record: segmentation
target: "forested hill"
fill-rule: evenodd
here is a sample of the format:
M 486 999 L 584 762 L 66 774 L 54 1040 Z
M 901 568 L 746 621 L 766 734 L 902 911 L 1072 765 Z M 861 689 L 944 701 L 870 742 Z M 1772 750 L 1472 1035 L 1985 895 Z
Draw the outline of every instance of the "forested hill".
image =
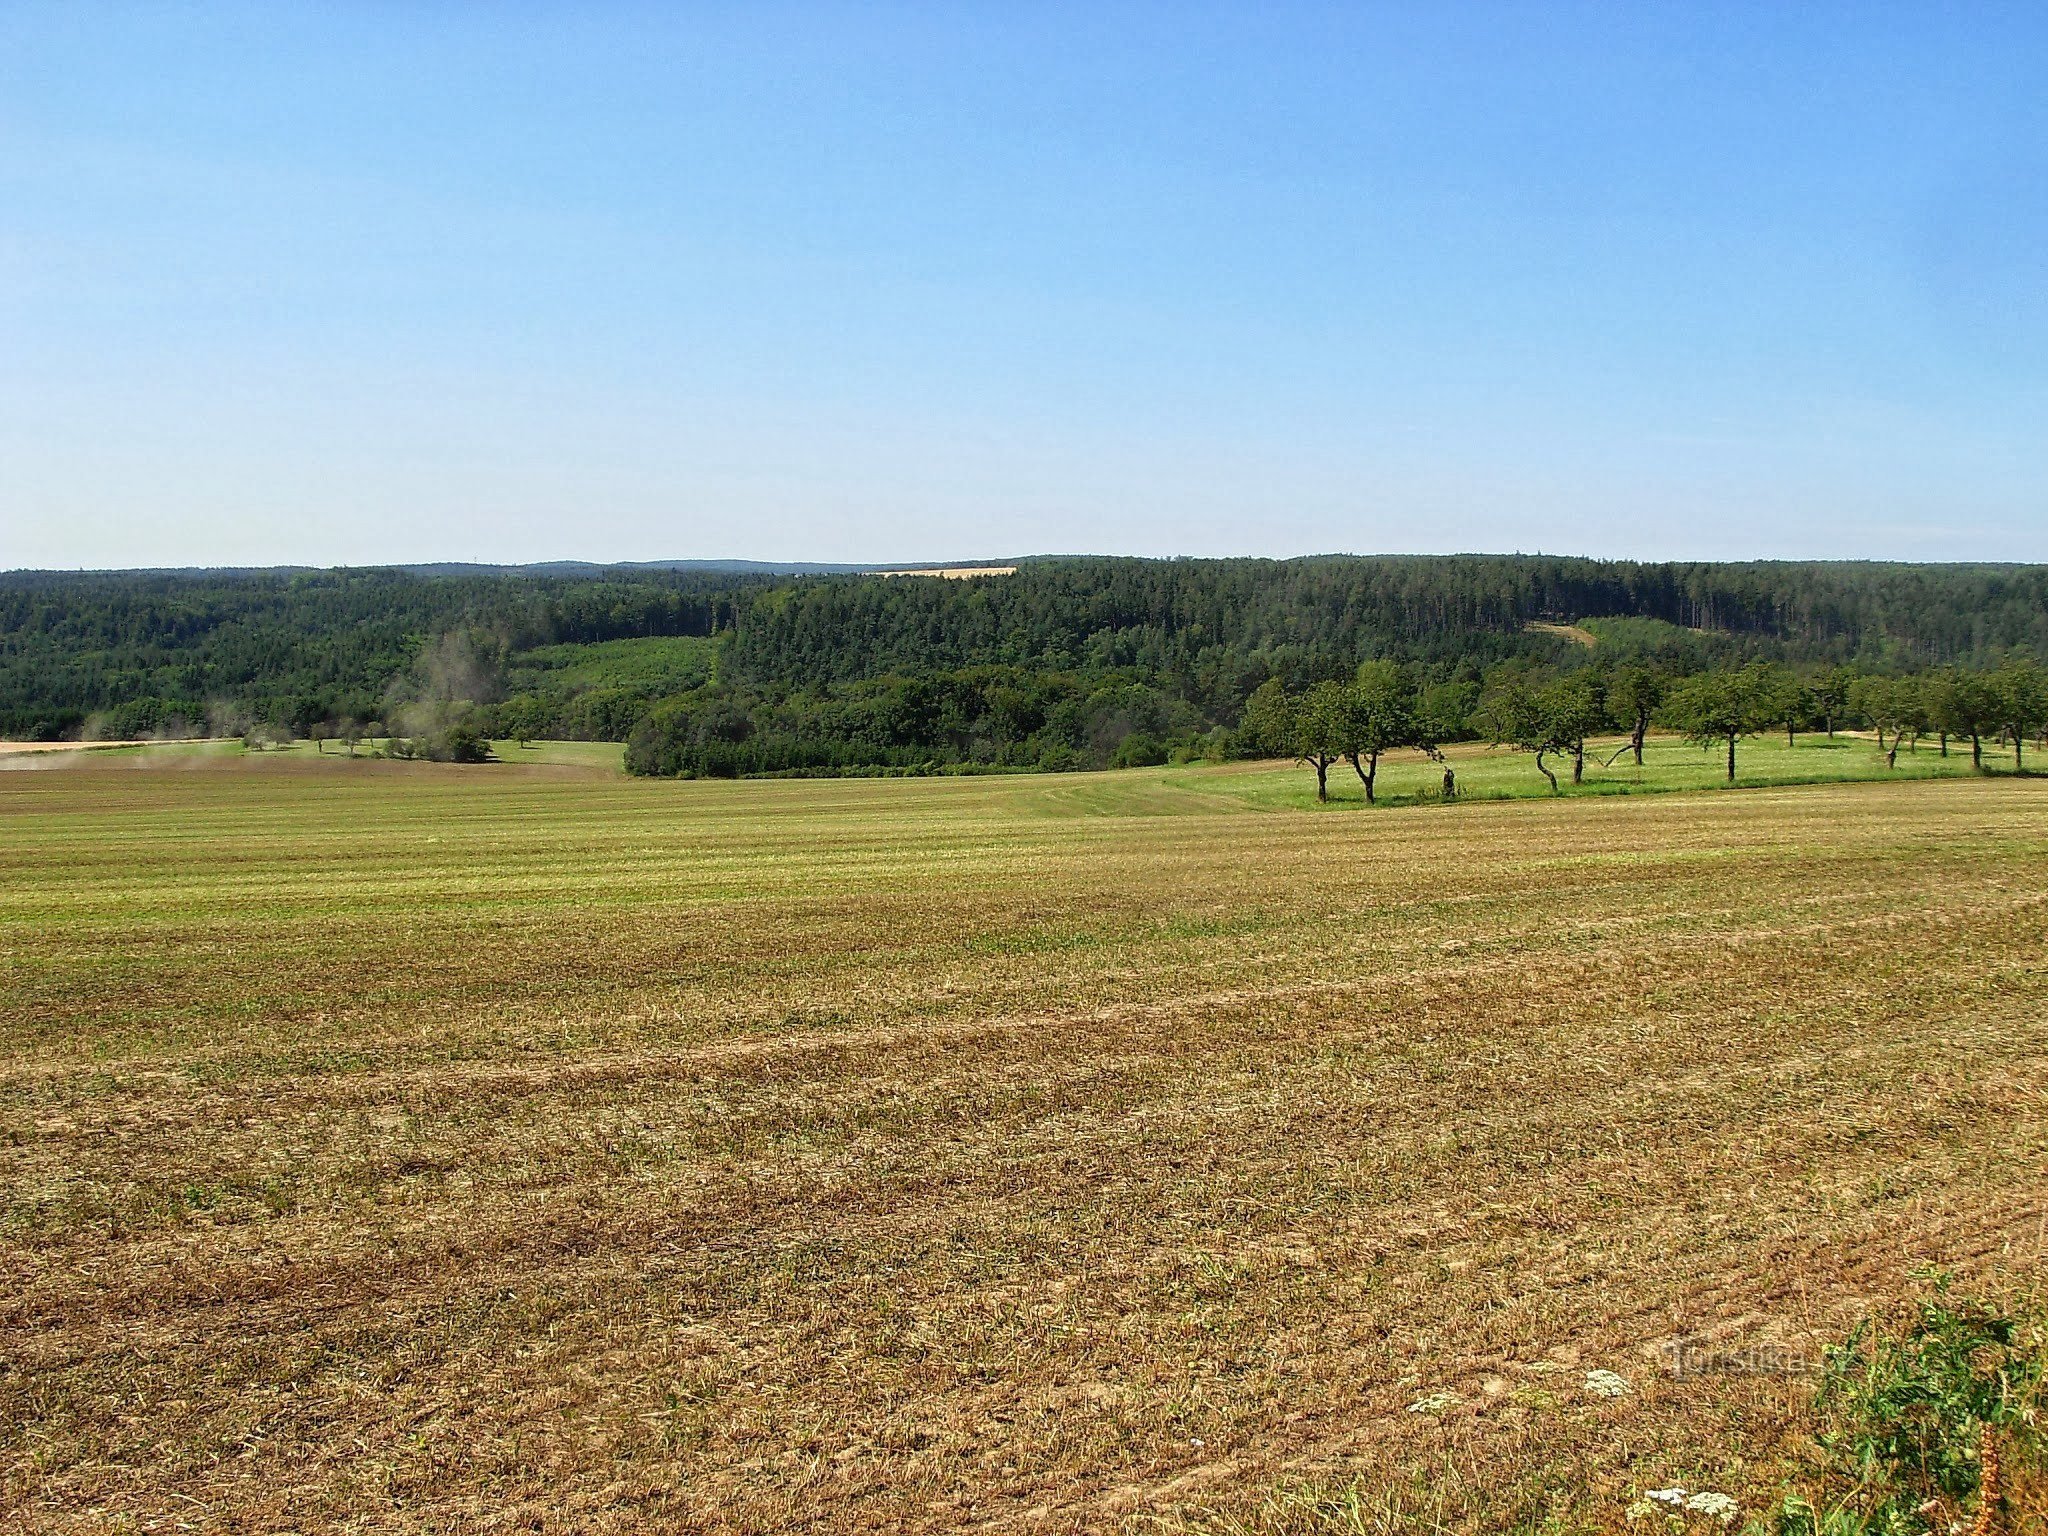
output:
M 378 717 L 390 688 L 413 672 L 428 649 L 447 635 L 479 630 L 507 654 L 540 645 L 654 636 L 709 636 L 732 628 L 755 578 L 724 572 L 607 573 L 592 577 L 500 573 L 444 575 L 370 569 L 284 572 L 0 573 L 0 736 L 73 734 L 90 719 L 102 734 L 119 736 L 237 717 L 274 720 L 302 731 L 322 719 Z
M 2048 649 L 2048 567 L 1923 565 L 1859 563 L 1645 564 L 1537 556 L 1449 556 L 1157 561 L 1106 558 L 1025 564 L 1011 577 L 975 583 L 844 581 L 807 582 L 755 598 L 734 638 L 734 665 L 756 678 L 849 680 L 890 672 L 973 665 L 1186 667 L 1194 657 L 1220 649 L 1238 656 L 1301 654 L 1349 663 L 1375 656 L 1444 663 L 1527 653 L 1530 622 L 1633 616 L 1707 632 L 1787 660 L 1904 665 L 1981 661 L 2014 646 Z
M 1584 648 L 1537 626 L 1600 620 L 1605 655 L 1650 651 L 1679 666 L 1762 657 L 1803 665 L 1850 662 L 1875 670 L 1991 664 L 2012 651 L 2048 656 L 2048 567 L 1850 563 L 1642 564 L 1533 555 L 1147 561 L 1098 557 L 1026 561 L 1013 574 L 967 580 L 645 568 L 0 574 L 0 735 L 125 734 L 264 719 L 302 732 L 324 722 L 378 719 L 423 700 L 480 706 L 491 729 L 622 737 L 663 699 L 760 720 L 762 707 L 791 708 L 805 721 L 909 685 L 1020 690 L 1037 699 L 1133 688 L 1153 697 L 1174 729 L 1231 723 L 1247 694 L 1270 676 L 1297 687 L 1380 656 L 1414 663 L 1432 678 L 1471 677 L 1503 659 L 1578 665 Z

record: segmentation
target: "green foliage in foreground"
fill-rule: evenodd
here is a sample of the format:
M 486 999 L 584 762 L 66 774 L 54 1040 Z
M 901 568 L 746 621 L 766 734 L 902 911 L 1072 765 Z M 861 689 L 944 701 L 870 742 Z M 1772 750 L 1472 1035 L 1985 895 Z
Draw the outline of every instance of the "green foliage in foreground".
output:
M 1945 1279 L 1902 1326 L 1887 1330 L 1868 1318 L 1826 1356 L 1816 1400 L 1815 1469 L 1770 1509 L 1744 1522 L 1742 1536 L 1956 1536 L 1965 1531 L 2005 1530 L 2013 1478 L 2048 1468 L 2048 1335 L 2039 1316 L 1994 1302 L 1951 1296 Z M 1250 1521 L 1224 1517 L 1171 1528 L 1194 1536 L 1353 1536 L 1443 1529 L 1440 1511 L 1408 1489 L 1347 1485 L 1276 1488 Z M 1523 1487 L 1494 1490 L 1498 1530 L 1524 1536 L 1565 1536 L 1613 1528 L 1585 1504 L 1586 1490 L 1538 1476 Z M 1734 1523 L 1740 1505 L 1726 1495 L 1708 1494 L 1722 1514 L 1678 1489 L 1636 1501 L 1627 1511 L 1630 1528 L 1650 1532 L 1704 1532 Z
M 1789 1496 L 1766 1520 L 1751 1523 L 1752 1536 L 1913 1536 L 1959 1528 L 1962 1520 L 1997 1512 L 2013 1472 L 2044 1465 L 2043 1413 L 2048 1411 L 2048 1340 L 2039 1317 L 2014 1314 L 1996 1303 L 1953 1297 L 1945 1280 L 1904 1329 L 1888 1335 L 1867 1321 L 1827 1356 L 1818 1403 L 1822 1426 L 1818 1439 L 1828 1464 L 1815 1489 Z

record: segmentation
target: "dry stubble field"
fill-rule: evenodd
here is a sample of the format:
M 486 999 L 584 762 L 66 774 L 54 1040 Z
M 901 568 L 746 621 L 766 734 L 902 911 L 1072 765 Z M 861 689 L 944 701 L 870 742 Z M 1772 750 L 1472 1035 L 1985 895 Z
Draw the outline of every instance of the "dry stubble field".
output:
M 1675 1481 L 1761 1499 L 1804 1427 L 1803 1377 L 1665 1369 L 1668 1341 L 1798 1356 L 1935 1261 L 2004 1288 L 2039 1279 L 2048 1211 L 2048 781 L 1966 781 L 1317 814 L 1262 810 L 1163 776 L 649 785 L 592 775 L 285 761 L 150 772 L 112 763 L 0 775 L 0 1527 L 23 1531 L 1052 1531 L 1310 1529 L 1298 1488 L 1361 1488 L 1366 1529 L 1613 1529 L 1634 1492 Z M 1618 1371 L 1636 1390 L 1611 1401 L 1583 1389 L 1588 1368 Z M 1405 1411 L 1432 1392 L 1461 1398 L 1437 1416 Z

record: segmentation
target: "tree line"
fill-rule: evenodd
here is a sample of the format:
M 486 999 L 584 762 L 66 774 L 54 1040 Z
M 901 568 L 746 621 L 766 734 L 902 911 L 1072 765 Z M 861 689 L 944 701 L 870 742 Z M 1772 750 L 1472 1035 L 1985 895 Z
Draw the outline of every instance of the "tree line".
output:
M 1630 753 L 1640 766 L 1648 733 L 1660 724 L 1701 747 L 1725 752 L 1726 777 L 1735 780 L 1741 740 L 1781 728 L 1791 742 L 1799 731 L 1865 725 L 1894 767 L 1900 746 L 1933 736 L 1946 756 L 1952 742 L 1969 744 L 1973 766 L 1982 771 L 1986 743 L 2011 749 L 2015 771 L 2024 771 L 2025 744 L 2048 729 L 2048 673 L 2028 658 L 2014 656 L 1988 672 L 1949 667 L 1913 674 L 1877 675 L 1842 666 L 1805 672 L 1763 661 L 1678 674 L 1643 664 L 1547 669 L 1509 662 L 1490 671 L 1482 683 L 1430 683 L 1424 675 L 1387 661 L 1366 662 L 1350 680 L 1325 680 L 1298 692 L 1273 678 L 1251 694 L 1232 746 L 1243 755 L 1290 756 L 1315 772 L 1318 800 L 1328 800 L 1328 772 L 1341 762 L 1351 765 L 1372 803 L 1379 763 L 1388 753 L 1409 750 L 1444 763 L 1443 744 L 1480 739 L 1529 753 L 1553 792 L 1561 792 L 1557 764 L 1582 782 L 1591 739 L 1619 732 L 1625 739 L 1608 762 Z M 1455 795 L 1455 773 L 1445 764 L 1444 795 Z
M 701 774 L 1103 766 L 1242 752 L 1249 701 L 1270 683 L 1299 698 L 1325 683 L 1352 685 L 1366 662 L 1401 669 L 1449 741 L 1483 733 L 1472 717 L 1485 693 L 1491 722 L 1514 704 L 1512 741 L 1546 736 L 1534 694 L 1594 664 L 1604 676 L 1631 664 L 1673 678 L 1769 664 L 1807 677 L 1845 666 L 1872 678 L 1997 669 L 2010 657 L 2048 654 L 2048 567 L 1835 563 L 1647 564 L 1540 557 L 1461 556 L 1211 560 L 1062 559 L 1025 562 L 1013 575 L 965 580 L 659 571 L 425 573 L 393 571 L 0 574 L 0 734 L 15 736 L 365 732 L 431 742 L 459 725 L 485 739 L 560 736 L 626 741 L 639 771 Z M 1500 687 L 1520 675 L 1531 697 L 1515 704 Z

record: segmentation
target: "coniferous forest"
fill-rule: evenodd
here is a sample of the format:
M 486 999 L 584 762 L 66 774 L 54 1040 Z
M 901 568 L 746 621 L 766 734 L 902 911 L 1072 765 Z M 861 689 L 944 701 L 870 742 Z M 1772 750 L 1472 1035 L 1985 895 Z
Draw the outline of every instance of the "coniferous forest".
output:
M 1542 556 L 1331 557 L 1279 561 L 1064 558 L 1024 561 L 1012 574 L 966 579 L 645 568 L 0 574 L 0 735 L 37 738 L 259 733 L 397 738 L 429 752 L 451 740 L 558 737 L 627 741 L 636 772 L 720 774 L 1103 766 L 1258 752 L 1302 752 L 1309 721 L 1339 727 L 1372 697 L 1395 708 L 1408 736 L 1558 744 L 1598 729 L 1637 730 L 1651 718 L 1710 736 L 1715 726 L 1669 713 L 1701 710 L 1710 679 L 1741 679 L 1745 730 L 1773 721 L 1947 731 L 1967 704 L 1984 734 L 2031 730 L 2025 699 L 2048 648 L 2048 567 L 1858 563 L 1645 564 Z

